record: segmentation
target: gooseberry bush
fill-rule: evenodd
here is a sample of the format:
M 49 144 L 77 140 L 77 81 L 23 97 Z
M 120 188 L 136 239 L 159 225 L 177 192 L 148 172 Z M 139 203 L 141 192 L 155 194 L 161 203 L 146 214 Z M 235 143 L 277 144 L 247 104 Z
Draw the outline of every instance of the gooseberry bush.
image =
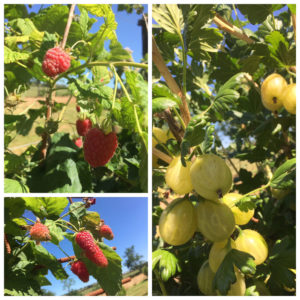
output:
M 122 260 L 114 248 L 105 244 L 105 240 L 112 240 L 115 234 L 103 218 L 98 211 L 93 211 L 92 207 L 97 199 L 85 197 L 80 200 L 72 198 L 38 197 L 20 197 L 18 198 L 5 198 L 4 202 L 5 216 L 5 225 L 4 236 L 5 240 L 4 267 L 5 278 L 4 287 L 4 294 L 12 296 L 30 296 L 43 295 L 42 287 L 52 285 L 46 276 L 51 272 L 56 280 L 66 280 L 69 276 L 66 271 L 67 267 L 84 282 L 88 282 L 91 276 L 96 279 L 107 295 L 115 295 L 122 290 Z M 56 250 L 52 247 L 54 253 L 48 252 L 49 247 L 45 247 L 45 243 L 52 243 Z M 73 245 L 66 249 L 66 239 Z M 55 257 L 60 251 L 64 257 Z M 31 219 L 32 213 L 35 219 Z M 72 253 L 67 250 L 73 249 Z M 64 242 L 64 247 L 60 242 Z
M 295 222 L 296 114 L 296 84 L 295 5 L 168 5 L 153 5 L 153 98 L 152 102 L 153 114 L 152 146 L 153 156 L 153 295 L 295 295 L 296 255 L 295 246 Z
M 60 5 L 40 6 L 40 10 L 29 13 L 27 5 L 17 5 L 7 4 L 5 8 L 4 40 L 5 86 L 5 158 L 5 192 L 67 192 L 147 192 L 147 69 L 146 56 L 139 62 L 134 62 L 131 50 L 122 46 L 118 39 L 116 32 L 118 22 L 111 5 Z M 37 84 L 44 89 L 36 103 L 28 101 L 24 110 L 25 92 Z M 18 139 L 24 141 L 22 150 L 15 151 L 13 142 Z M 65 102 L 58 100 L 61 89 L 67 96 Z M 137 26 L 137 31 L 131 33 L 140 37 L 142 30 Z M 144 7 L 138 5 L 140 14 Z

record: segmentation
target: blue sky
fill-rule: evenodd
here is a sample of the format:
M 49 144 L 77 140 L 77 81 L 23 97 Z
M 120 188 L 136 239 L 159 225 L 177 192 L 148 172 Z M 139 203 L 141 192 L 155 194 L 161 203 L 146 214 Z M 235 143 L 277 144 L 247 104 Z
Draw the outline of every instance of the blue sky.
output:
M 112 241 L 104 240 L 107 245 L 117 247 L 116 253 L 124 260 L 124 255 L 125 249 L 134 245 L 135 252 L 144 257 L 141 259 L 148 262 L 148 205 L 147 198 L 143 197 L 117 197 L 112 198 L 102 197 L 97 197 L 96 204 L 87 209 L 90 211 L 97 211 L 100 215 L 101 219 L 104 219 L 105 223 L 111 227 L 114 233 L 114 238 Z M 44 286 L 45 289 L 53 292 L 57 295 L 62 295 L 68 292 L 67 290 L 63 290 L 63 283 L 55 279 L 55 278 L 49 270 L 47 277 L 52 284 L 51 286 Z M 42 246 L 44 247 L 57 258 L 61 258 L 66 256 L 57 246 L 49 242 L 42 242 Z M 87 286 L 97 281 L 92 276 L 87 284 L 82 282 L 70 271 L 70 265 L 66 268 L 66 272 L 75 280 L 75 289 L 79 289 L 84 286 Z M 60 243 L 60 247 L 70 256 L 74 254 L 71 242 L 65 239 Z M 34 215 L 30 212 L 26 211 L 24 216 L 35 221 Z M 73 198 L 73 201 L 81 201 L 81 198 Z M 128 271 L 123 265 L 123 273 Z M 64 267 L 67 265 L 64 262 Z M 67 212 L 68 208 L 64 211 Z

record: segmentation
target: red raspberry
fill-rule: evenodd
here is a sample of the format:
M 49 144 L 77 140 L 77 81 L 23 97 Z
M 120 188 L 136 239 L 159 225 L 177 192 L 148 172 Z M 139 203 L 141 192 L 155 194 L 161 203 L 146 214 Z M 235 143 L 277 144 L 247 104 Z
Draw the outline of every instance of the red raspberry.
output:
M 77 137 L 79 138 L 73 140 L 75 144 L 78 148 L 81 148 L 83 144 L 81 137 Z
M 76 243 L 78 244 L 80 248 L 84 250 L 86 257 L 96 264 L 97 265 L 101 267 L 107 267 L 108 263 L 108 262 L 106 258 L 101 250 L 95 242 L 92 236 L 89 232 L 85 231 L 81 231 L 76 234 L 75 239 Z
M 43 224 L 39 222 L 37 222 L 31 227 L 30 231 L 30 235 L 33 240 L 40 241 L 47 241 L 51 240 L 50 232 L 49 231 L 48 227 Z
M 76 111 L 79 112 L 81 111 L 80 105 L 79 107 L 77 104 L 76 109 Z
M 113 156 L 118 145 L 117 135 L 113 132 L 108 133 L 110 134 L 105 135 L 103 131 L 97 128 L 91 128 L 86 135 L 83 147 L 84 149 L 84 155 L 85 159 L 91 166 L 95 168 L 100 166 L 104 166 Z
M 54 47 L 56 48 L 49 49 L 45 54 L 42 66 L 43 71 L 47 76 L 51 77 L 55 77 L 55 76 L 68 70 L 70 66 L 70 56 L 62 49 L 58 47 Z
M 88 282 L 89 280 L 89 274 L 85 264 L 82 261 L 78 260 L 72 264 L 71 269 L 72 272 L 79 277 L 80 280 L 84 282 Z
M 101 226 L 99 231 L 100 235 L 101 236 L 109 240 L 112 240 L 114 237 L 114 235 L 111 229 L 108 225 L 103 225 Z
M 77 131 L 80 136 L 85 136 L 90 129 L 91 129 L 92 125 L 92 123 L 90 119 L 86 119 L 82 120 L 83 119 L 78 119 L 76 122 L 76 127 Z

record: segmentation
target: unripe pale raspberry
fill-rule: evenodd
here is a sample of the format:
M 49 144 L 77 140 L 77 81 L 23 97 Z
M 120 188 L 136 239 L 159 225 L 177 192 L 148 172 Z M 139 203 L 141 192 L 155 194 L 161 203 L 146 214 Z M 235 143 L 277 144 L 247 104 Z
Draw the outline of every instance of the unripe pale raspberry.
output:
M 105 238 L 109 240 L 112 240 L 114 237 L 114 235 L 111 229 L 108 225 L 102 225 L 99 230 L 99 232 L 100 236 Z
M 30 231 L 30 235 L 33 240 L 40 241 L 47 241 L 51 240 L 51 238 L 49 230 L 47 226 L 39 222 L 37 222 L 31 227 Z
M 91 166 L 95 168 L 101 166 L 103 166 L 110 161 L 113 156 L 118 145 L 118 140 L 116 135 L 113 131 L 106 135 L 103 131 L 97 128 L 93 128 L 88 131 L 85 137 L 84 146 L 83 144 L 84 151 L 84 155 L 85 159 Z
M 51 77 L 55 77 L 55 76 L 68 70 L 70 66 L 70 57 L 64 50 L 59 47 L 54 47 L 56 48 L 49 49 L 45 54 L 42 66 L 43 71 L 47 76 Z
M 72 264 L 71 269 L 72 272 L 79 277 L 80 280 L 84 282 L 88 282 L 89 280 L 89 274 L 85 264 L 82 261 L 78 260 Z
M 92 123 L 90 119 L 78 119 L 76 122 L 76 127 L 77 131 L 80 136 L 85 136 L 90 129 L 91 129 L 92 125 Z
M 92 235 L 89 232 L 85 231 L 81 231 L 76 234 L 75 239 L 76 242 L 80 248 L 84 250 L 86 257 L 96 264 L 97 265 L 101 267 L 107 267 L 108 263 L 107 259 L 106 258 L 101 250 L 95 242 Z

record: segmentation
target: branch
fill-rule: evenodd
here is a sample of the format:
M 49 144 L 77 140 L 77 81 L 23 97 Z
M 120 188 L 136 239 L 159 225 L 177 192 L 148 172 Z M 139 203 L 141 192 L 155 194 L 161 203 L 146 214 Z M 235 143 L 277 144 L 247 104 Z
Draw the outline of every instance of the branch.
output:
M 64 34 L 63 39 L 61 43 L 61 48 L 64 49 L 65 47 L 69 32 L 72 22 L 72 20 L 74 16 L 74 14 L 75 4 L 72 4 L 70 8 L 69 13 L 68 20 L 66 25 Z
M 190 113 L 188 107 L 188 106 L 185 95 L 184 95 L 169 71 L 162 57 L 155 41 L 154 36 L 152 39 L 152 59 L 157 68 L 162 76 L 163 76 L 165 80 L 167 85 L 173 93 L 179 96 L 180 96 L 182 104 L 181 104 L 180 108 L 181 114 L 185 124 L 187 125 L 189 123 L 190 119 Z
M 11 247 L 7 239 L 7 237 L 5 233 L 4 232 L 4 237 L 5 247 L 8 254 L 11 254 Z
M 152 153 L 160 159 L 169 164 L 172 162 L 172 158 L 163 152 L 155 148 L 153 148 L 152 151 Z
M 219 15 L 217 13 L 216 15 L 213 19 L 213 21 L 219 28 L 220 29 L 240 39 L 244 41 L 248 44 L 250 44 L 254 43 L 254 40 L 249 37 L 239 28 L 227 21 Z

